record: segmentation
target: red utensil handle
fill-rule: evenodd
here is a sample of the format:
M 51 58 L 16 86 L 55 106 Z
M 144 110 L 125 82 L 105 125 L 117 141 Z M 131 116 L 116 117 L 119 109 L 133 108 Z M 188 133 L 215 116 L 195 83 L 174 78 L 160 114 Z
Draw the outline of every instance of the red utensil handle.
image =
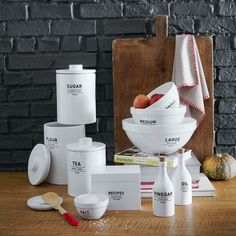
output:
M 66 220 L 72 225 L 74 226 L 78 226 L 79 224 L 79 222 L 72 216 L 68 213 L 64 213 L 63 215 Z

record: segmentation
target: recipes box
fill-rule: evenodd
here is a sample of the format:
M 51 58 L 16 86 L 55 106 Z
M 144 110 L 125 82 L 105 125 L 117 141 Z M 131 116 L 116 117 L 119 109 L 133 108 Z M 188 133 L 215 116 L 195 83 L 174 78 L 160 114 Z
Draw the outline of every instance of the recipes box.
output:
M 141 201 L 140 184 L 141 180 L 140 167 L 137 165 L 130 166 L 107 166 L 100 168 L 92 173 L 92 193 L 100 193 L 105 194 L 109 196 L 109 201 L 108 210 L 141 210 Z

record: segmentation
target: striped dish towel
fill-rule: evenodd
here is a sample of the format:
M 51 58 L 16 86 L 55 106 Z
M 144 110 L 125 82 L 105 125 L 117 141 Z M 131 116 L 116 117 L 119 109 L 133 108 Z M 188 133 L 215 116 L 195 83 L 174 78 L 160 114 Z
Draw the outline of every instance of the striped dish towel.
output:
M 207 86 L 203 69 L 197 45 L 195 39 L 193 35 L 177 35 L 176 38 L 175 54 L 174 61 L 173 69 L 172 80 L 176 85 L 178 89 L 181 103 L 188 105 L 188 110 L 189 116 L 196 119 L 198 126 L 204 120 L 205 116 L 205 111 L 204 100 L 209 99 L 209 92 Z

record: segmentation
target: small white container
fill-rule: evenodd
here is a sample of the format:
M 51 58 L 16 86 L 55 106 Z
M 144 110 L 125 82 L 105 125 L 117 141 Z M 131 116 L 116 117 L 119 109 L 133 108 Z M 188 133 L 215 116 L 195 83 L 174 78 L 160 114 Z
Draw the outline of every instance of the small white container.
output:
M 67 151 L 67 166 L 68 188 L 68 194 L 74 197 L 78 195 L 90 193 L 91 191 L 91 172 L 100 167 L 104 167 L 106 165 L 106 161 L 105 144 L 98 142 L 92 142 L 92 138 L 87 137 L 79 139 L 79 142 L 66 145 Z
M 82 65 L 70 65 L 68 69 L 62 69 L 56 71 L 56 78 L 57 100 L 57 119 L 58 123 L 70 125 L 81 124 L 87 124 L 96 122 L 96 104 L 95 87 L 96 83 L 95 74 L 95 70 L 85 70 Z
M 66 149 L 66 145 L 70 143 L 75 142 L 80 138 L 85 137 L 85 129 L 84 125 L 77 125 L 71 126 L 60 124 L 56 122 L 52 122 L 44 124 L 44 143 L 48 149 L 51 155 L 51 161 L 49 174 L 47 178 L 47 182 L 54 184 L 65 185 L 67 184 L 67 178 Z
M 94 220 L 101 218 L 104 214 L 107 208 L 109 201 L 109 199 L 107 195 L 101 194 L 92 193 L 88 194 L 80 195 L 75 198 L 74 199 L 74 204 L 80 216 L 85 219 Z
M 104 194 L 109 196 L 109 201 L 108 210 L 140 210 L 141 206 L 141 202 L 140 181 L 141 183 L 140 167 L 137 165 L 133 165 L 131 166 L 107 166 L 103 168 L 97 170 L 92 173 L 92 192 Z
M 148 94 L 147 97 L 150 99 L 153 94 L 165 94 L 160 99 L 151 105 L 146 108 L 147 110 L 155 108 L 161 109 L 165 109 L 174 108 L 179 106 L 179 94 L 176 85 L 172 82 L 169 82 L 165 83 L 155 89 Z
M 178 106 L 180 107 L 169 109 L 148 109 L 150 110 L 144 109 L 140 109 L 132 107 L 130 108 L 130 112 L 135 122 L 135 123 L 143 125 L 157 125 L 176 124 L 180 124 L 183 120 L 184 116 L 186 112 L 186 106 L 182 105 Z
M 151 154 L 165 154 L 172 153 L 176 152 L 179 148 L 183 147 L 189 140 L 193 134 L 196 128 L 196 120 L 192 118 L 184 118 L 182 124 L 168 125 L 144 125 L 136 124 L 132 118 L 128 118 L 123 120 L 122 121 L 122 126 L 131 142 L 139 149 L 144 152 Z

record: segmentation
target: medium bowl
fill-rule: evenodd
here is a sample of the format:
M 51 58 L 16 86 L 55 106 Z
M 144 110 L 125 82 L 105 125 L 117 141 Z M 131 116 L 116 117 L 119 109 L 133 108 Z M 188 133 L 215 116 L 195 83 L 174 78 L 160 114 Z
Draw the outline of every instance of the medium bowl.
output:
M 175 124 L 179 124 L 183 121 L 185 113 L 186 113 L 186 106 L 182 105 L 178 106 L 180 107 L 169 109 L 148 109 L 150 110 L 145 109 L 141 109 L 132 107 L 130 108 L 130 112 L 132 116 L 135 123 L 143 125 L 160 125 Z
M 95 193 L 88 193 L 90 194 L 86 194 L 80 195 L 74 198 L 74 204 L 80 216 L 84 219 L 91 219 L 95 220 L 101 218 L 104 214 L 107 208 L 109 201 L 109 199 L 107 195 Z
M 154 109 L 152 108 L 165 109 L 174 108 L 179 106 L 179 94 L 176 85 L 172 82 L 167 82 L 158 87 L 149 93 L 147 96 L 150 99 L 153 94 L 165 94 L 160 99 L 151 105 L 146 108 L 145 109 L 145 110 Z
M 122 120 L 122 126 L 131 142 L 138 148 L 143 152 L 151 154 L 167 154 L 175 152 L 186 144 L 194 133 L 197 124 L 195 119 L 191 118 L 184 118 L 182 124 L 168 125 L 144 125 L 136 124 L 132 118 L 129 118 Z

